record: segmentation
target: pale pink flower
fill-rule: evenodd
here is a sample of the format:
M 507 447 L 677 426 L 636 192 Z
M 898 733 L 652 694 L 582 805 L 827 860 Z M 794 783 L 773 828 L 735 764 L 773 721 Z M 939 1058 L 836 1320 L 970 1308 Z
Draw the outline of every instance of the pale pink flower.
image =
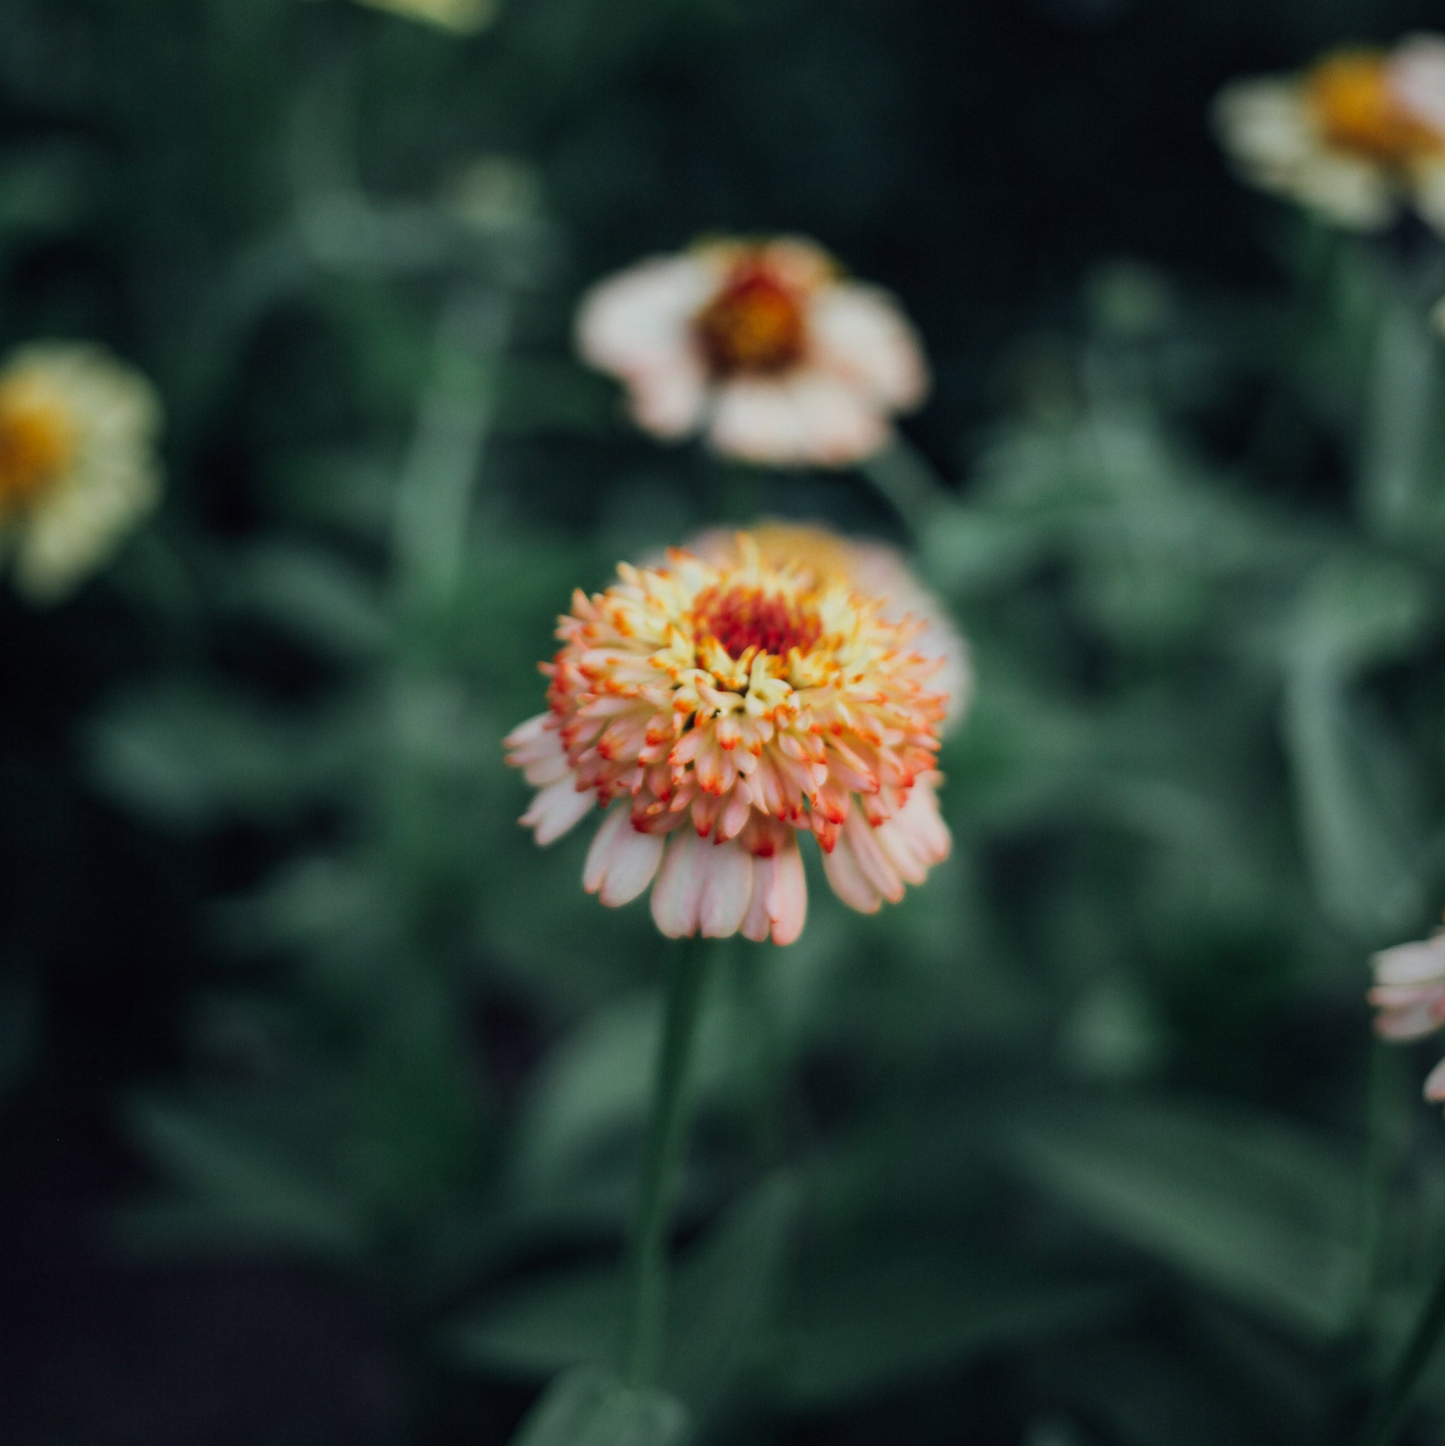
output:
M 717 452 L 766 464 L 843 466 L 878 452 L 891 438 L 891 416 L 920 406 L 929 388 L 928 372 L 918 337 L 893 298 L 881 289 L 844 279 L 828 254 L 804 239 L 782 238 L 767 241 L 709 240 L 679 254 L 650 258 L 594 286 L 580 303 L 576 344 L 585 361 L 625 382 L 633 417 L 643 429 L 670 441 L 701 432 Z
M 1229 85 L 1215 103 L 1215 121 L 1222 141 L 1246 180 L 1264 189 L 1285 195 L 1351 229 L 1374 230 L 1392 223 L 1404 208 L 1412 207 L 1434 228 L 1445 233 L 1445 38 L 1414 34 L 1390 49 L 1346 48 L 1326 54 L 1301 73 L 1244 80 Z
M 1439 1030 L 1445 1023 L 1445 929 L 1426 940 L 1400 945 L 1375 954 L 1372 959 L 1375 983 L 1367 998 L 1378 1011 L 1375 1024 L 1377 1034 L 1392 1041 L 1413 1041 Z M 1427 1099 L 1445 1103 L 1445 1060 L 1428 1075 L 1424 1091 Z
M 808 903 L 799 839 L 810 832 L 821 846 L 828 883 L 847 905 L 866 914 L 897 899 L 949 853 L 952 840 L 938 810 L 936 757 L 946 701 L 932 681 L 941 664 L 915 647 L 919 623 L 885 617 L 885 604 L 836 578 L 819 579 L 806 568 L 768 563 L 755 542 L 741 538 L 734 559 L 714 562 L 677 550 L 658 568 L 618 567 L 621 581 L 591 598 L 578 592 L 557 633 L 564 644 L 548 667 L 550 711 L 523 724 L 506 739 L 510 759 L 539 790 L 523 820 L 543 845 L 563 835 L 597 807 L 607 810 L 587 856 L 583 886 L 609 906 L 623 905 L 652 887 L 652 918 L 668 937 L 743 935 L 786 945 L 801 933 Z

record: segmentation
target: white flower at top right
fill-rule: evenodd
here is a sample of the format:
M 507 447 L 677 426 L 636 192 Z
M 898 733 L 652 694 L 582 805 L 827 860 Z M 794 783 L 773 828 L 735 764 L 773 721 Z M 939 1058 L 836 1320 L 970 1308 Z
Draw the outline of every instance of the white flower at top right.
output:
M 786 466 L 844 466 L 864 460 L 888 445 L 894 416 L 919 407 L 929 388 L 929 373 L 918 336 L 891 294 L 846 278 L 829 255 L 808 240 L 785 238 L 707 241 L 679 254 L 649 258 L 595 285 L 583 298 L 577 317 L 577 350 L 591 366 L 620 378 L 627 388 L 632 416 L 639 426 L 660 439 L 675 440 L 701 432 L 716 452 L 756 463 Z
M 1374 231 L 1388 226 L 1412 209 L 1435 230 L 1445 233 L 1445 38 L 1430 33 L 1409 36 L 1390 49 L 1344 48 L 1326 54 L 1302 72 L 1237 81 L 1225 88 L 1214 104 L 1214 122 L 1222 143 L 1247 182 L 1291 199 L 1349 230 Z

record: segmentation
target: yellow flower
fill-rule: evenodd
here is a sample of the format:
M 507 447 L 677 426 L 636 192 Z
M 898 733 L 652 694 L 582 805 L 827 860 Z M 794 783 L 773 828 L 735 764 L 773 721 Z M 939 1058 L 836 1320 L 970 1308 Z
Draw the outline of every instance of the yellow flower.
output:
M 497 0 L 358 0 L 364 4 L 427 23 L 458 33 L 475 33 L 486 27 L 494 18 Z
M 620 582 L 591 598 L 578 591 L 557 632 L 564 645 L 548 666 L 550 711 L 521 724 L 508 738 L 509 759 L 540 790 L 523 820 L 548 845 L 599 806 L 606 810 L 584 869 L 584 886 L 611 907 L 627 903 L 651 887 L 653 921 L 669 937 L 743 935 L 789 944 L 803 929 L 807 894 L 798 838 L 810 832 L 820 844 L 828 883 L 847 905 L 867 914 L 898 898 L 950 852 L 950 835 L 938 812 L 936 753 L 948 701 L 932 682 L 941 665 L 914 646 L 921 624 L 888 617 L 885 603 L 832 574 L 766 559 L 757 541 L 744 535 L 731 558 L 714 562 L 677 550 L 658 568 L 619 567 Z
M 596 285 L 583 299 L 577 321 L 577 348 L 588 363 L 625 381 L 636 423 L 659 438 L 675 439 L 701 431 L 719 453 L 766 464 L 843 466 L 870 456 L 888 443 L 891 416 L 918 407 L 929 389 L 928 371 L 918 339 L 893 298 L 877 288 L 845 280 L 828 254 L 804 239 L 780 238 L 766 241 L 710 240 L 678 255 L 650 258 Z
M 97 346 L 75 343 L 36 343 L 17 350 L 0 372 L 0 554 L 13 559 L 14 584 L 33 601 L 51 601 L 67 593 L 106 558 L 120 539 L 159 498 L 160 474 L 154 445 L 161 411 L 153 387 L 138 373 Z
M 1215 119 L 1221 139 L 1245 178 L 1261 188 L 1292 198 L 1343 226 L 1361 230 L 1378 229 L 1394 221 L 1403 207 L 1414 207 L 1430 225 L 1445 232 L 1445 38 L 1417 34 L 1389 49 L 1347 48 L 1326 55 L 1301 74 L 1239 81 L 1227 87 L 1215 103 Z

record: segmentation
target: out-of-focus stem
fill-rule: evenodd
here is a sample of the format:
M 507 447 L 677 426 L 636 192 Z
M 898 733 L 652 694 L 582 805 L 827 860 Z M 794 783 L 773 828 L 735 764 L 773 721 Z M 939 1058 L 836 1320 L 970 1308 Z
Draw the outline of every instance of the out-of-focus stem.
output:
M 661 1355 L 667 1292 L 667 1237 L 675 1182 L 686 1136 L 690 1076 L 698 1023 L 710 971 L 712 948 L 701 939 L 672 957 L 665 986 L 664 1018 L 645 1144 L 641 1186 L 628 1274 L 621 1361 L 624 1382 L 636 1389 L 653 1383 Z
M 1383 1389 L 1358 1441 L 1360 1446 L 1388 1446 L 1403 1421 L 1416 1388 L 1445 1330 L 1445 1269 L 1441 1270 L 1420 1317 Z
M 453 593 L 464 564 L 472 492 L 491 422 L 498 360 L 504 348 L 512 309 L 509 299 L 494 288 L 475 286 L 460 287 L 446 303 L 438 324 L 432 376 L 419 403 L 415 438 L 396 491 L 393 534 L 398 599 L 403 608 L 444 599 Z
M 1437 346 L 1413 292 L 1402 286 L 1380 318 L 1376 336 L 1362 477 L 1362 503 L 1368 523 L 1378 536 L 1398 537 L 1410 527 L 1418 496 L 1438 379 Z
M 946 496 L 931 464 L 900 435 L 896 435 L 889 445 L 860 463 L 862 473 L 902 520 L 915 542 L 920 542 L 926 537 L 929 524 Z

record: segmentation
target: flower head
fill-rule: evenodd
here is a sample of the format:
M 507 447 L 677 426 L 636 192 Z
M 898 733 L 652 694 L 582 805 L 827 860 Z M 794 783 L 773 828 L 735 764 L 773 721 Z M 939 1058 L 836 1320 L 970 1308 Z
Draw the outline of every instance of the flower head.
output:
M 557 632 L 564 645 L 548 666 L 550 711 L 523 724 L 508 737 L 509 760 L 540 790 L 523 819 L 543 845 L 563 835 L 598 805 L 607 811 L 587 858 L 583 885 L 612 907 L 635 899 L 653 883 L 652 916 L 664 934 L 794 941 L 803 927 L 807 895 L 798 837 L 811 832 L 821 845 L 828 882 L 847 905 L 871 914 L 885 898 L 895 902 L 949 852 L 950 838 L 936 802 L 938 736 L 948 703 L 933 681 L 941 665 L 917 649 L 918 622 L 887 617 L 883 601 L 809 567 L 769 561 L 755 540 L 742 536 L 733 558 L 715 561 L 677 550 L 658 568 L 619 567 L 620 582 L 592 597 L 577 593 Z
M 1445 1027 L 1445 929 L 1424 941 L 1404 944 L 1376 953 L 1371 960 L 1375 981 L 1368 1000 L 1378 1011 L 1374 1028 L 1381 1037 L 1394 1041 L 1416 1040 Z M 1425 1086 L 1426 1099 L 1445 1103 L 1445 1060 L 1430 1073 Z
M 629 389 L 632 414 L 640 427 L 669 440 L 702 431 L 716 451 L 746 460 L 783 465 L 847 465 L 877 452 L 890 438 L 890 416 L 919 406 L 928 389 L 927 369 L 917 337 L 893 299 L 882 290 L 843 279 L 831 257 L 806 240 L 785 238 L 763 241 L 706 241 L 681 254 L 648 259 L 596 285 L 582 301 L 577 324 L 578 349 L 589 363 L 622 379 Z
M 154 446 L 161 412 L 154 391 L 144 378 L 94 345 L 42 342 L 19 349 L 0 370 L 0 551 L 13 556 L 15 585 L 35 602 L 60 597 L 99 564 L 129 527 L 159 498 L 159 469 Z
M 1215 119 L 1223 142 L 1247 180 L 1263 189 L 1286 195 L 1351 229 L 1370 230 L 1389 225 L 1405 206 L 1412 206 L 1436 229 L 1445 230 L 1445 39 L 1430 34 L 1409 37 L 1389 51 L 1363 48 L 1337 50 L 1321 58 L 1301 74 L 1248 80 L 1229 85 L 1216 102 Z

